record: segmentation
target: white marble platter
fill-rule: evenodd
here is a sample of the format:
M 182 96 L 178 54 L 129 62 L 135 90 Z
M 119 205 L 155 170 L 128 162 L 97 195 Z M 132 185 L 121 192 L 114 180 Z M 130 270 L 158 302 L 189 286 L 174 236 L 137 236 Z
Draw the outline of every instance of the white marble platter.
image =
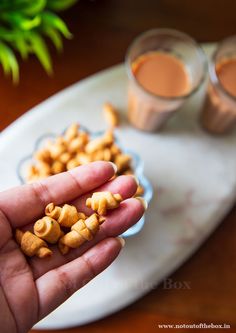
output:
M 202 92 L 199 92 L 180 113 L 173 117 L 166 127 L 161 133 L 149 134 L 138 131 L 129 126 L 124 120 L 121 128 L 117 131 L 117 135 L 122 144 L 139 154 L 144 162 L 144 172 L 153 185 L 154 196 L 147 213 L 145 226 L 138 235 L 128 238 L 124 249 L 119 257 L 108 269 L 77 293 L 50 315 L 35 326 L 39 329 L 56 329 L 85 324 L 106 316 L 117 311 L 138 299 L 182 264 L 203 242 L 222 220 L 234 202 L 236 190 L 236 133 L 218 138 L 210 136 L 201 129 L 197 122 L 197 111 L 202 99 Z M 0 190 L 19 184 L 16 172 L 16 166 L 22 157 L 31 154 L 36 140 L 45 133 L 61 133 L 71 122 L 78 121 L 93 131 L 105 129 L 101 113 L 102 102 L 109 100 L 125 113 L 126 109 L 126 89 L 127 81 L 123 65 L 119 65 L 95 75 L 72 86 L 42 103 L 27 113 L 2 132 L 0 136 Z M 205 50 L 209 52 L 213 49 L 208 46 Z

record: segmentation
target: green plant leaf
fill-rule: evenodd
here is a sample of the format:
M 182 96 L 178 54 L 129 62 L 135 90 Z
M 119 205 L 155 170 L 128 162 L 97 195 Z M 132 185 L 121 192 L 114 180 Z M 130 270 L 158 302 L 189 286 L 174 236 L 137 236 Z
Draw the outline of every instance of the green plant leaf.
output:
M 11 30 L 0 27 L 0 39 L 2 39 L 9 42 L 13 41 L 15 38 L 15 33 Z
M 18 83 L 19 77 L 19 68 L 17 60 L 12 50 L 4 43 L 0 41 L 0 61 L 3 67 L 5 74 L 12 74 L 13 81 L 14 83 Z
M 40 13 L 46 7 L 47 1 L 48 0 L 30 0 L 32 1 L 25 0 L 27 1 L 22 1 L 22 3 L 19 8 L 20 12 L 24 14 L 25 15 L 34 16 Z
M 2 14 L 1 13 L 1 18 L 6 22 L 16 28 L 18 28 L 22 30 L 30 30 L 40 25 L 41 21 L 41 19 L 40 15 L 38 15 L 32 18 L 28 18 L 24 15 L 17 12 L 7 12 Z
M 47 8 L 54 11 L 62 11 L 66 9 L 67 9 L 75 4 L 79 0 L 48 0 L 46 8 Z
M 42 25 L 47 25 L 59 30 L 65 38 L 70 39 L 73 37 L 63 20 L 57 15 L 48 11 L 46 11 L 41 14 Z
M 24 60 L 27 58 L 29 54 L 34 54 L 42 65 L 45 70 L 48 74 L 52 74 L 52 64 L 50 55 L 46 44 L 43 38 L 45 36 L 49 38 L 59 52 L 63 47 L 62 37 L 70 39 L 72 35 L 64 21 L 57 15 L 52 12 L 64 10 L 75 4 L 78 0 L 0 0 L 0 64 L 7 75 L 11 74 L 14 82 L 17 82 L 19 78 L 19 68 L 16 56 L 14 52 L 18 52 Z
M 46 36 L 50 38 L 52 42 L 58 51 L 61 52 L 63 48 L 63 44 L 61 34 L 55 29 L 51 27 L 44 27 L 42 30 L 42 31 Z
M 25 15 L 30 16 L 34 16 L 41 12 L 45 7 L 47 3 L 47 0 L 11 0 L 5 1 L 1 0 L 0 3 L 0 11 L 9 12 L 13 11 L 15 12 L 19 12 Z
M 24 36 L 24 32 L 17 30 L 9 30 L 4 28 L 0 28 L 0 40 L 2 40 L 13 46 L 16 50 L 20 52 L 22 58 L 25 59 L 27 58 L 28 52 L 28 46 L 26 40 Z
M 30 45 L 30 48 L 31 52 L 35 54 L 42 65 L 46 72 L 50 75 L 52 74 L 52 64 L 50 55 L 46 44 L 42 37 L 41 38 L 40 34 L 32 31 L 27 33 L 27 39 Z
M 28 58 L 29 50 L 27 42 L 23 35 L 24 34 L 18 33 L 16 36 L 15 41 L 14 39 L 13 45 L 19 52 L 21 56 L 24 60 Z

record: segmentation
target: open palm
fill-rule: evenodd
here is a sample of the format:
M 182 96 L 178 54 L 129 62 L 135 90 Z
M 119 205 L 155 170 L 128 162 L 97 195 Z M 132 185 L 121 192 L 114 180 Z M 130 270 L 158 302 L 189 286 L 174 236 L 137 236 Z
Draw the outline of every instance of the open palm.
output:
M 141 202 L 133 198 L 129 199 L 136 191 L 137 185 L 134 178 L 130 176 L 121 176 L 109 182 L 115 171 L 109 162 L 95 162 L 29 185 L 25 185 L 0 193 L 0 318 L 1 330 L 5 333 L 25 333 L 37 322 L 61 304 L 76 291 L 107 267 L 117 256 L 121 248 L 121 242 L 115 238 L 139 220 L 143 213 L 144 208 Z M 109 213 L 99 232 L 93 240 L 82 245 L 79 249 L 71 250 L 68 255 L 62 257 L 55 245 L 52 258 L 41 259 L 34 257 L 27 260 L 20 250 L 14 239 L 14 228 L 30 229 L 34 221 L 42 216 L 46 205 L 51 201 L 58 205 L 69 201 L 80 210 L 88 214 L 92 211 L 85 206 L 85 202 L 90 192 L 97 188 L 121 194 L 124 199 L 119 208 Z

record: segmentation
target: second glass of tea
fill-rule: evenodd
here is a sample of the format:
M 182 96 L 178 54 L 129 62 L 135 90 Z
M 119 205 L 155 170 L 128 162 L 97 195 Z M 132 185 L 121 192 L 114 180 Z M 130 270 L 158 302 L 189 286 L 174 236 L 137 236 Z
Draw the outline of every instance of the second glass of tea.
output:
M 126 67 L 129 79 L 128 98 L 128 116 L 129 120 L 136 128 L 147 131 L 159 130 L 169 117 L 180 108 L 183 104 L 191 95 L 195 93 L 203 82 L 207 71 L 207 63 L 205 54 L 195 40 L 183 33 L 172 29 L 156 29 L 145 32 L 134 40 L 127 52 L 126 59 Z
M 229 132 L 236 127 L 236 36 L 231 36 L 220 42 L 210 62 L 209 71 L 210 80 L 209 81 L 205 103 L 202 110 L 201 117 L 201 122 L 204 128 L 213 134 L 221 134 Z

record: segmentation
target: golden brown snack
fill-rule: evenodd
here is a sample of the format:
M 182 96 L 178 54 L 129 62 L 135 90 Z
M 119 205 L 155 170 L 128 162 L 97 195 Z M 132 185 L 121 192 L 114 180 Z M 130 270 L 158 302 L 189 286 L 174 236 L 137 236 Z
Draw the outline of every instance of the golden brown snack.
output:
M 144 193 L 144 188 L 140 185 L 138 185 L 137 190 L 134 196 L 134 197 L 138 197 L 143 195 Z
M 61 229 L 59 223 L 54 219 L 50 217 L 46 216 L 45 216 L 34 223 L 34 234 L 40 238 L 43 239 L 49 243 L 54 244 L 57 242 L 61 235 Z
M 122 171 L 122 175 L 134 175 L 134 173 L 132 169 L 130 168 L 129 168 L 123 172 Z
M 79 134 L 79 136 L 83 142 L 84 146 L 87 144 L 90 138 L 88 133 L 83 131 L 80 131 Z
M 78 151 L 82 151 L 84 146 L 84 139 L 81 137 L 79 136 L 70 141 L 68 145 L 68 149 L 69 153 L 77 153 Z
M 31 165 L 28 170 L 27 174 L 27 178 L 29 183 L 35 181 L 46 178 L 51 175 L 48 168 L 42 165 L 43 161 L 42 164 L 40 161 L 40 164 L 36 166 L 37 165 Z
M 51 175 L 51 171 L 52 172 L 50 164 L 46 163 L 48 162 L 39 161 L 38 164 L 38 170 L 40 175 L 43 176 L 47 177 L 47 176 Z
M 107 130 L 103 136 L 103 138 L 107 145 L 108 146 L 110 147 L 114 142 L 114 133 L 112 129 L 108 129 L 110 130 Z
M 89 241 L 93 239 L 95 235 L 98 231 L 100 226 L 105 220 L 105 218 L 98 215 L 98 214 L 95 213 L 86 219 L 81 219 L 77 222 L 71 227 L 71 231 L 66 234 L 62 237 L 60 239 L 58 244 L 59 250 L 60 250 L 62 254 L 64 254 L 68 253 L 69 249 L 72 248 L 77 248 L 87 241 Z
M 52 251 L 48 248 L 48 246 L 46 242 L 30 232 L 31 231 L 22 232 L 21 230 L 17 229 L 15 235 L 17 243 L 21 246 L 21 249 L 25 255 L 30 256 L 28 257 L 36 256 L 40 258 L 50 257 L 52 255 Z
M 131 156 L 127 154 L 118 154 L 115 158 L 114 162 L 115 162 L 116 165 L 118 170 L 117 169 L 118 173 L 122 173 L 123 172 L 130 168 L 131 158 Z
M 85 148 L 85 152 L 88 154 L 92 154 L 96 151 L 106 149 L 104 148 L 109 147 L 113 144 L 114 140 L 113 132 L 112 131 L 108 131 L 101 137 L 99 137 L 94 139 L 89 142 L 88 143 Z
M 76 123 L 74 123 L 70 125 L 67 129 L 65 133 L 65 140 L 70 141 L 75 138 L 76 138 L 77 134 L 78 136 L 79 125 Z
M 69 170 L 70 170 L 80 165 L 77 159 L 78 158 L 73 158 L 69 160 L 66 165 L 66 169 Z
M 71 160 L 72 156 L 69 152 L 66 152 L 62 153 L 59 157 L 59 161 L 64 164 L 66 164 L 70 161 L 68 160 Z
M 28 181 L 32 181 L 37 179 L 39 175 L 39 173 L 37 167 L 34 165 L 30 165 L 27 171 L 27 177 Z
M 103 192 L 96 192 L 92 194 L 92 197 L 87 199 L 86 201 L 86 205 L 87 207 L 92 209 L 98 213 L 100 215 L 106 215 L 107 211 L 107 210 L 117 208 L 122 200 L 123 200 L 122 196 L 119 194 L 112 194 L 111 192 L 105 191 Z
M 119 115 L 117 111 L 114 106 L 110 103 L 109 104 L 108 102 L 103 105 L 103 111 L 104 117 L 107 122 L 109 126 L 113 128 L 118 126 L 119 124 Z
M 51 160 L 51 156 L 49 151 L 48 150 L 44 148 L 45 149 L 41 149 L 35 152 L 34 157 L 36 160 L 44 162 L 48 164 L 50 164 Z
M 87 154 L 91 154 L 95 152 L 96 151 L 104 149 L 106 146 L 106 142 L 103 137 L 100 137 L 96 138 L 92 140 L 86 145 L 85 150 L 85 151 Z
M 112 144 L 112 146 L 110 148 L 111 153 L 113 157 L 121 153 L 121 149 L 115 144 Z
M 111 161 L 112 157 L 112 156 L 111 152 L 109 148 L 106 148 L 101 150 L 95 151 L 92 155 L 92 160 L 95 161 L 103 160 L 104 161 Z
M 62 255 L 66 255 L 69 251 L 70 249 L 67 245 L 63 244 L 61 240 L 59 240 L 58 244 L 58 248 Z
M 74 224 L 80 219 L 85 219 L 86 217 L 84 213 L 82 213 L 78 212 L 75 206 L 71 205 L 65 204 L 61 207 L 59 206 L 55 206 L 55 204 L 54 203 L 50 203 L 46 206 L 45 211 L 45 215 L 46 215 L 54 219 L 63 227 L 70 227 Z
M 83 152 L 79 152 L 76 156 L 76 161 L 80 164 L 78 165 L 83 165 L 91 162 L 92 160 L 91 156 Z
M 52 175 L 53 174 L 57 174 L 62 172 L 65 171 L 65 166 L 61 161 L 57 160 L 55 160 L 52 165 L 51 168 Z
M 36 160 L 35 164 L 31 165 L 28 170 L 27 180 L 30 182 L 45 178 L 49 176 L 70 170 L 81 165 L 84 165 L 94 161 L 110 161 L 116 164 L 118 170 L 116 175 L 113 178 L 120 175 L 131 175 L 135 173 L 132 167 L 132 159 L 130 155 L 123 153 L 120 147 L 115 142 L 115 140 L 112 126 L 101 136 L 91 140 L 89 134 L 83 130 L 81 131 L 78 124 L 75 123 L 68 127 L 68 128 L 63 136 L 59 136 L 54 140 L 47 143 L 44 148 L 35 153 L 34 157 Z M 111 104 L 107 103 L 103 105 L 106 110 L 114 108 Z M 139 192 L 142 189 L 138 189 Z
M 55 141 L 56 142 L 49 141 L 47 144 L 46 148 L 50 153 L 51 159 L 54 160 L 58 159 L 62 153 L 64 153 L 66 150 L 66 145 L 62 137 L 57 137 Z

